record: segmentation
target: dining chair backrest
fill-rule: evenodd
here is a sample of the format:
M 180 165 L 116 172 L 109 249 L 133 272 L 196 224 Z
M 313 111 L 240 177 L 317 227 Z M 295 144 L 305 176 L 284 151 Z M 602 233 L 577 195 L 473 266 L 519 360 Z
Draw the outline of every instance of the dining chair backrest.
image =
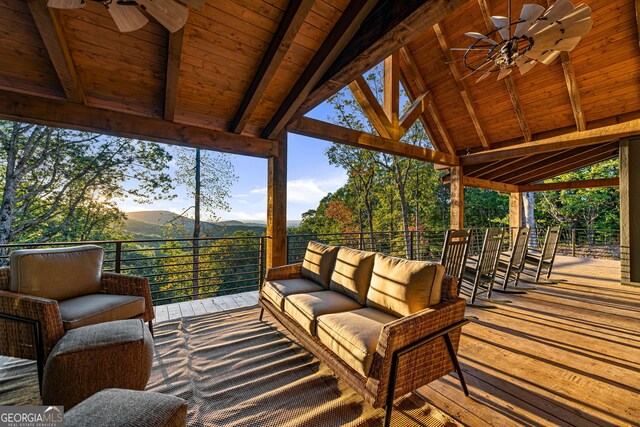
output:
M 528 244 L 530 233 L 530 227 L 519 227 L 515 236 L 511 256 L 511 266 L 519 270 L 522 270 L 527 252 Z
M 472 234 L 471 230 L 447 230 L 446 232 L 441 261 L 440 262 L 445 268 L 445 274 L 455 277 L 460 281 L 462 280 L 466 264 L 469 246 Z
M 500 228 L 490 228 L 486 230 L 481 252 L 476 270 L 478 275 L 487 275 L 491 276 L 495 273 L 500 255 L 504 236 L 504 229 Z
M 557 226 L 548 227 L 546 234 L 544 245 L 542 252 L 542 262 L 550 262 L 553 260 L 558 245 L 561 229 L 561 227 Z

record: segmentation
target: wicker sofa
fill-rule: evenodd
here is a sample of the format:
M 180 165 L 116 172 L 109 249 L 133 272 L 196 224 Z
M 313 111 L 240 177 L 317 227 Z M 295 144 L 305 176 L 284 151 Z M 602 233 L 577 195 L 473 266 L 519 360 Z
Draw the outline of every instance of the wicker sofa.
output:
M 464 393 L 469 396 L 456 356 L 462 326 L 468 322 L 464 317 L 465 301 L 457 296 L 457 283 L 455 278 L 444 275 L 444 269 L 441 265 L 389 257 L 380 254 L 322 245 L 315 242 L 309 242 L 303 263 L 269 269 L 260 291 L 261 321 L 265 309 L 297 338 L 301 344 L 327 365 L 374 407 L 386 406 L 385 427 L 390 424 L 394 397 L 409 393 L 428 383 L 456 370 Z

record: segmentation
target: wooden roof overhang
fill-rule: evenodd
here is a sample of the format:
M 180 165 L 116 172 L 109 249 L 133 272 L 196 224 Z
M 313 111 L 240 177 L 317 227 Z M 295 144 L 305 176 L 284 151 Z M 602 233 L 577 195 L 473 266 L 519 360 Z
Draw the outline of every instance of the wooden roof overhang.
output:
M 208 1 L 200 11 L 191 10 L 186 26 L 172 35 L 152 19 L 143 29 L 127 34 L 119 33 L 104 6 L 89 1 L 84 9 L 60 11 L 46 8 L 46 0 L 0 0 L 0 117 L 264 157 L 278 156 L 278 136 L 284 129 L 347 144 L 408 156 L 449 166 L 461 165 L 468 184 L 527 186 L 544 179 L 617 156 L 617 139 L 640 133 L 640 63 L 637 0 L 585 0 L 593 10 L 594 27 L 573 51 L 548 66 L 539 65 L 523 77 L 517 72 L 503 81 L 462 79 L 466 72 L 458 60 L 461 54 L 448 48 L 468 46 L 470 40 L 463 32 L 491 30 L 490 15 L 506 15 L 505 0 L 224 0 Z M 395 52 L 399 52 L 399 74 L 410 100 L 424 99 L 425 107 L 419 118 L 429 133 L 435 150 L 414 147 L 392 139 L 356 132 L 301 116 Z M 513 9 L 519 11 L 523 1 L 513 0 Z M 545 5 L 547 0 L 528 0 Z

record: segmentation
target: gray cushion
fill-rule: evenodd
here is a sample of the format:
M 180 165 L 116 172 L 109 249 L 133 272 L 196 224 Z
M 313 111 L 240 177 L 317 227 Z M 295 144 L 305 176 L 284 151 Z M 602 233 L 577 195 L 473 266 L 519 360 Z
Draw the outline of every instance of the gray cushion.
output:
M 120 389 L 106 389 L 91 396 L 65 413 L 64 422 L 66 427 L 82 427 L 86 426 L 99 427 L 177 427 L 186 425 L 187 409 L 187 402 L 183 399 L 174 396 L 151 392 L 135 391 Z
M 362 308 L 362 306 L 349 297 L 340 293 L 332 291 L 326 291 L 322 292 L 317 292 L 291 295 L 285 298 L 284 311 L 311 334 L 316 336 L 316 318 L 321 315 L 333 313 L 337 313 Z
M 108 388 L 121 388 L 137 390 L 144 390 L 150 375 L 153 355 L 153 340 L 148 329 L 140 319 L 130 319 L 87 326 L 68 331 L 53 348 L 46 362 L 44 369 L 42 400 L 44 405 L 61 405 L 68 409 L 95 393 Z
M 96 245 L 87 245 L 74 247 L 52 249 L 26 250 L 18 250 L 13 252 L 10 257 L 11 278 L 10 291 L 57 300 L 63 300 L 79 296 L 101 292 L 101 274 L 104 250 Z
M 334 267 L 339 247 L 325 245 L 317 242 L 309 241 L 302 264 L 302 269 L 301 271 L 302 277 L 313 281 L 323 286 L 324 288 L 329 289 L 331 275 Z
M 99 294 L 91 294 L 65 300 L 58 303 L 65 331 L 84 326 L 116 320 L 123 320 L 137 317 L 143 315 L 145 311 L 145 301 L 143 297 L 123 295 Z
M 284 299 L 289 295 L 312 292 L 325 291 L 325 289 L 320 285 L 310 280 L 304 279 L 286 279 L 284 280 L 276 280 L 265 282 L 261 292 L 264 297 L 265 297 L 279 309 L 284 310 Z

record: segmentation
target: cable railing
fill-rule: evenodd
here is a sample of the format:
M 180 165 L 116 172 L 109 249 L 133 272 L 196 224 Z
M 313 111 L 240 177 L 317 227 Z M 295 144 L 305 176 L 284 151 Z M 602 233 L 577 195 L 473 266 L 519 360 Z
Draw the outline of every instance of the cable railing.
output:
M 243 237 L 124 240 L 72 242 L 28 243 L 0 245 L 0 266 L 8 266 L 10 252 L 19 249 L 50 248 L 92 244 L 102 246 L 105 251 L 103 270 L 140 276 L 149 278 L 154 305 L 158 305 L 257 290 L 264 277 L 266 262 L 266 236 Z M 287 235 L 287 262 L 294 263 L 302 261 L 308 242 L 312 240 L 324 243 L 383 253 L 409 259 L 429 261 L 440 261 L 446 230 L 412 230 L 407 233 L 400 231 L 386 232 L 358 233 L 292 234 Z M 620 230 L 588 229 L 562 229 L 557 254 L 581 257 L 619 259 L 620 253 Z M 470 255 L 478 255 L 481 249 L 485 228 L 474 228 L 469 251 Z M 543 246 L 546 228 L 537 228 L 531 237 L 530 245 L 539 249 Z M 508 250 L 513 232 L 506 227 L 503 250 Z

